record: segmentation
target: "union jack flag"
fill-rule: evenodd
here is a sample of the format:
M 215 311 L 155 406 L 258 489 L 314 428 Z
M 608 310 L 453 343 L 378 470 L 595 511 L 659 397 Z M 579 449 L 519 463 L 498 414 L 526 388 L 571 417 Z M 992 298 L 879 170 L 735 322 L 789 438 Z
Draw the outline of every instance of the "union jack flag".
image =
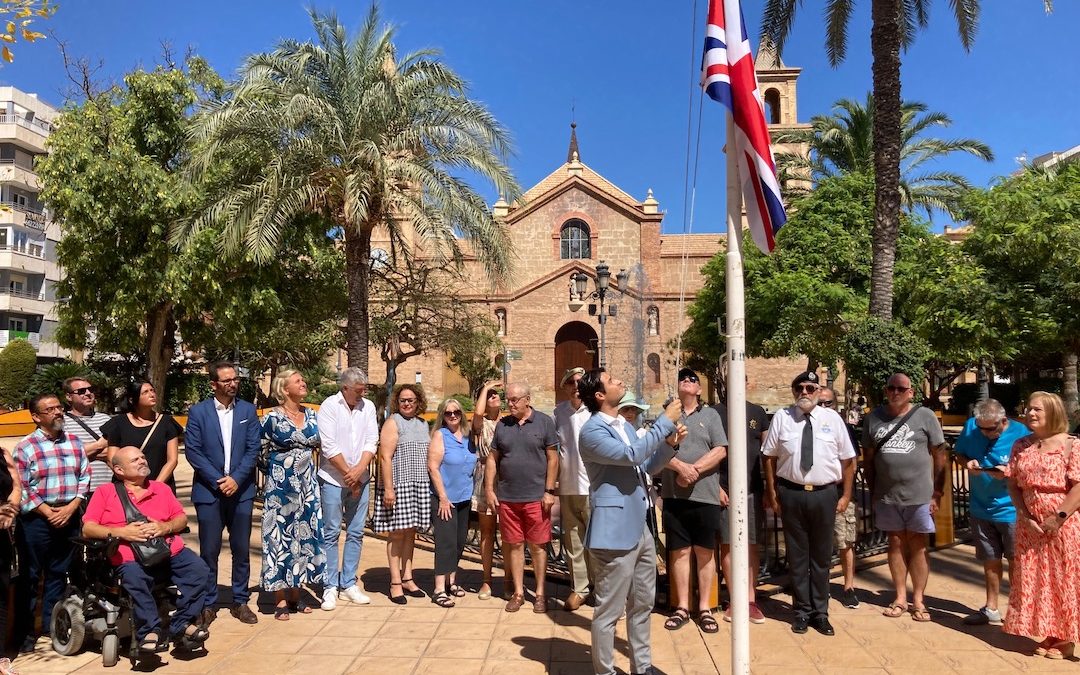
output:
M 774 249 L 774 235 L 787 220 L 783 205 L 770 143 L 770 138 L 764 115 L 763 101 L 757 84 L 753 55 L 748 38 L 739 0 L 710 0 L 707 23 L 703 62 L 702 85 L 709 96 L 729 108 L 734 120 L 735 138 L 728 138 L 728 151 L 736 151 L 744 202 L 752 236 L 759 249 L 768 254 Z

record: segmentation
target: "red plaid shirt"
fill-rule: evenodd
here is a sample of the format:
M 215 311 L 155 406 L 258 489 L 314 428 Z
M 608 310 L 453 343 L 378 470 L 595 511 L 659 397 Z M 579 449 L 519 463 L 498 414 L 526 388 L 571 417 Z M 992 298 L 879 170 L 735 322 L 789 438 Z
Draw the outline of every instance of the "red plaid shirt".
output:
M 42 504 L 61 504 L 69 502 L 77 497 L 85 498 L 90 482 L 91 469 L 81 443 L 74 435 L 64 433 L 56 440 L 50 439 L 41 429 L 37 429 L 16 445 L 13 452 L 23 488 L 22 513 L 29 513 Z

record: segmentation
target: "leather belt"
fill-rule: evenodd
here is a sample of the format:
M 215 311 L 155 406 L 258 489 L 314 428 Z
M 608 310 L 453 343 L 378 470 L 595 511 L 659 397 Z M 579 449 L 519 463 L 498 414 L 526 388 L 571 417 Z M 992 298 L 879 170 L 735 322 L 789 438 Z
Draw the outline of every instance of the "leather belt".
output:
M 836 489 L 836 483 L 830 483 L 822 485 L 803 484 L 797 483 L 781 478 L 777 477 L 777 480 L 780 485 L 789 489 L 806 491 L 810 492 L 828 489 Z

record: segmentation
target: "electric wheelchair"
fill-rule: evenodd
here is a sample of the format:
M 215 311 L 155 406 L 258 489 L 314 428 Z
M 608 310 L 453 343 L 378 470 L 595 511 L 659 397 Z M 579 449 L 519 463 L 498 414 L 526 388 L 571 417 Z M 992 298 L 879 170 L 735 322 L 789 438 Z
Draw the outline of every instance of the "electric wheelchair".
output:
M 82 649 L 87 638 L 100 642 L 103 667 L 115 666 L 121 657 L 121 642 L 126 640 L 128 647 L 124 653 L 134 666 L 138 660 L 152 656 L 139 651 L 139 646 L 134 637 L 136 630 L 131 598 L 123 588 L 118 570 L 108 561 L 121 541 L 112 537 L 102 540 L 79 537 L 72 540 L 85 551 L 72 566 L 69 576 L 69 584 L 63 597 L 54 607 L 51 623 L 52 644 L 54 651 L 62 655 L 75 655 Z M 161 618 L 161 652 L 166 647 L 170 620 L 179 593 L 166 574 L 156 582 L 152 590 Z M 201 643 L 184 638 L 177 643 L 178 649 L 194 652 L 205 649 Z

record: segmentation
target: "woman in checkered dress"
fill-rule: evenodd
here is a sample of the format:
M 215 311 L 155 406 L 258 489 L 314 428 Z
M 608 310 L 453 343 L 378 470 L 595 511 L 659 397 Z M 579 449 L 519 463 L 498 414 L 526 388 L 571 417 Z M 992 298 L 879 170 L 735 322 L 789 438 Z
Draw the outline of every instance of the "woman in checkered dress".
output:
M 376 486 L 373 525 L 375 532 L 388 532 L 387 555 L 391 579 L 390 598 L 396 604 L 405 604 L 407 596 L 420 598 L 426 595 L 413 581 L 413 549 L 416 530 L 430 528 L 431 504 L 430 479 L 427 468 L 427 454 L 430 437 L 429 426 L 420 416 L 426 408 L 426 399 L 419 385 L 403 384 L 396 388 L 390 401 L 392 415 L 382 428 L 378 454 L 380 478 Z

